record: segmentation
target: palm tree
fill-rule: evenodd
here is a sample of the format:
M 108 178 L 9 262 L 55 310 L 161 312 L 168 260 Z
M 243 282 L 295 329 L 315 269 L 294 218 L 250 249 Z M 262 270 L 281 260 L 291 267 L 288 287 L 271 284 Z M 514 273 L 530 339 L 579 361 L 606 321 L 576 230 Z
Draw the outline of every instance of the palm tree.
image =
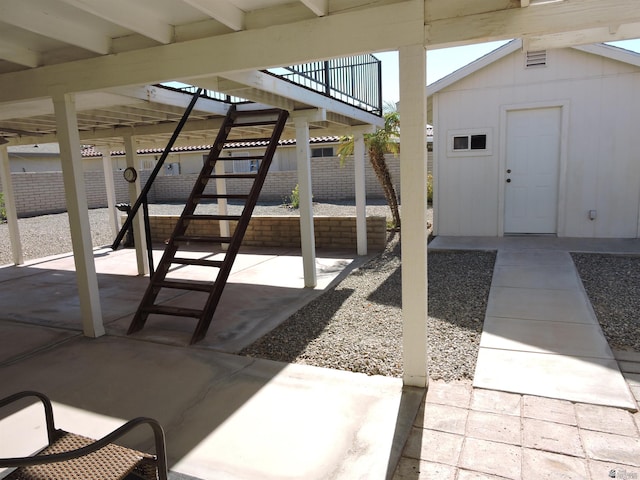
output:
M 364 135 L 365 144 L 367 149 L 370 162 L 384 193 L 387 202 L 391 210 L 394 230 L 399 230 L 401 221 L 397 197 L 390 172 L 386 163 L 385 158 L 385 153 L 393 153 L 396 157 L 399 152 L 399 133 L 400 119 L 399 114 L 395 108 L 388 108 L 384 114 L 384 127 L 378 129 L 373 133 Z M 354 146 L 353 135 L 342 137 L 337 153 L 342 162 L 348 155 L 352 155 L 354 151 Z

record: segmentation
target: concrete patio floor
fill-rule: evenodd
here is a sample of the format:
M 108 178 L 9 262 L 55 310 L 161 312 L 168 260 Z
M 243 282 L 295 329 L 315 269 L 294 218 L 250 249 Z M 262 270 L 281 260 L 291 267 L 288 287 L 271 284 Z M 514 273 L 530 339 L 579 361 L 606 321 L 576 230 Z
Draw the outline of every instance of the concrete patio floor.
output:
M 23 389 L 41 390 L 53 399 L 58 427 L 96 438 L 116 428 L 126 420 L 140 415 L 156 417 L 166 429 L 172 480 L 215 479 L 315 479 L 471 479 L 640 478 L 640 413 L 620 408 L 479 388 L 470 383 L 431 382 L 425 398 L 423 389 L 403 388 L 401 380 L 242 357 L 231 354 L 260 334 L 264 322 L 278 323 L 364 259 L 342 252 L 319 254 L 321 286 L 314 290 L 301 288 L 298 251 L 251 251 L 235 266 L 229 296 L 244 303 L 249 296 L 256 300 L 217 332 L 212 322 L 211 338 L 197 346 L 186 347 L 192 326 L 151 318 L 142 332 L 132 336 L 122 335 L 148 281 L 136 276 L 130 251 L 98 250 L 95 256 L 108 335 L 95 340 L 81 336 L 73 263 L 66 255 L 18 267 L 0 268 L 0 398 Z M 27 454 L 45 444 L 40 408 L 24 404 L 17 409 L 0 412 L 0 456 Z M 615 352 L 630 392 L 640 400 L 640 353 Z M 139 434 L 127 440 L 132 447 L 147 448 L 152 443 Z
M 207 338 L 194 346 L 187 346 L 194 323 L 180 319 L 150 318 L 142 332 L 127 337 L 124 333 L 149 279 L 137 276 L 133 251 L 97 249 L 95 255 L 107 335 L 94 340 L 81 336 L 79 307 L 72 256 L 63 255 L 0 269 L 0 398 L 21 390 L 38 390 L 52 397 L 59 427 L 97 439 L 132 417 L 149 416 L 158 419 L 165 428 L 172 479 L 338 478 L 384 478 L 392 475 L 425 391 L 403 387 L 400 379 L 273 362 L 228 354 L 247 346 L 328 288 L 343 275 L 367 259 L 348 252 L 317 252 L 318 288 L 304 288 L 301 256 L 294 250 L 266 250 L 244 249 L 236 262 Z M 0 450 L 2 456 L 29 454 L 44 444 L 40 408 L 26 405 L 19 412 L 0 411 Z M 138 435 L 131 437 L 131 447 L 146 448 L 145 439 Z M 189 302 L 188 295 L 163 298 L 168 302 Z M 198 276 L 205 272 L 177 270 L 174 275 Z M 23 431 L 20 435 L 7 436 L 7 432 Z

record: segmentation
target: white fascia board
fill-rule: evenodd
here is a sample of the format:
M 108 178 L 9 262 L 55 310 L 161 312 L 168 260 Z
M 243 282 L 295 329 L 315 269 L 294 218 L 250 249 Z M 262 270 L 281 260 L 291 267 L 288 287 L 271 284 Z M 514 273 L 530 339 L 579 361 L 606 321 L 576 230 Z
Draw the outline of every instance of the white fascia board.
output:
M 186 3 L 202 12 L 230 28 L 236 31 L 244 30 L 245 26 L 245 12 L 237 7 L 229 1 L 225 0 L 182 0 Z
M 186 108 L 192 99 L 193 94 L 174 91 L 155 86 L 145 86 L 141 87 L 127 87 L 112 89 L 111 91 L 120 95 L 140 100 L 179 107 Z M 199 98 L 194 108 L 196 111 L 225 116 L 230 106 L 223 102 L 205 98 Z
M 519 39 L 515 39 L 484 56 L 455 71 L 430 85 L 427 86 L 427 96 L 429 97 L 434 94 L 487 66 L 522 48 L 522 41 Z
M 0 59 L 2 59 L 16 64 L 32 68 L 37 67 L 40 62 L 40 57 L 38 53 L 34 51 L 4 40 L 0 38 Z
M 87 131 L 79 131 L 80 139 L 85 143 L 89 143 L 96 140 L 102 140 L 112 138 L 120 139 L 125 136 L 141 136 L 163 134 L 170 134 L 174 132 L 178 122 L 171 122 L 151 125 L 144 125 L 136 127 L 129 126 L 115 127 L 103 129 L 94 129 Z M 224 118 L 216 118 L 214 119 L 188 121 L 183 128 L 182 133 L 205 131 L 217 132 L 221 126 Z M 7 145 L 25 145 L 30 144 L 53 143 L 58 142 L 56 134 L 48 134 L 37 136 L 24 136 L 7 138 L 9 141 Z M 119 143 L 119 140 L 109 143 Z
M 573 46 L 625 40 L 640 38 L 640 23 L 632 23 L 613 27 L 606 26 L 564 33 L 559 33 L 540 36 L 531 36 L 525 38 L 525 45 L 527 50 L 541 50 L 555 48 L 573 47 Z
M 392 50 L 404 45 L 421 44 L 424 40 L 424 1 L 409 0 L 402 2 L 305 20 L 292 23 L 204 38 L 48 66 L 0 75 L 0 103 L 48 97 L 55 93 L 103 90 L 122 86 L 145 85 L 247 70 L 258 70 L 374 51 Z M 350 32 L 349 42 L 336 32 Z M 202 60 L 210 57 L 213 51 L 216 55 L 215 62 Z M 395 31 L 394 35 L 380 35 L 380 31 Z
M 425 26 L 425 45 L 429 48 L 443 48 L 485 42 L 576 31 L 612 25 L 621 25 L 640 22 L 640 11 L 637 0 L 565 0 L 559 1 L 532 3 L 526 8 L 510 8 L 489 12 L 467 15 L 454 16 L 430 20 Z M 425 10 L 429 11 L 429 5 L 433 0 L 426 0 Z
M 294 101 L 330 112 L 348 117 L 356 120 L 360 123 L 364 123 L 379 126 L 384 126 L 384 119 L 357 108 L 299 86 L 262 72 L 255 71 L 253 72 L 244 72 L 232 74 L 225 74 L 224 77 L 234 82 L 240 83 L 256 89 L 263 90 Z
M 132 106 L 136 104 L 142 103 L 144 99 L 138 99 L 132 95 L 121 94 L 116 92 L 93 92 L 89 93 L 80 93 L 75 96 L 75 105 L 78 112 L 94 109 L 107 108 L 115 106 Z M 45 98 L 15 103 L 9 108 L 4 108 L 0 107 L 0 120 L 8 120 L 18 118 L 26 118 L 54 114 L 53 104 L 50 99 Z
M 595 45 L 576 46 L 572 48 L 581 51 L 597 55 L 614 60 L 640 67 L 640 53 L 634 52 L 613 46 L 601 44 L 593 44 Z
M 111 38 L 82 25 L 56 15 L 53 2 L 49 11 L 31 8 L 28 3 L 21 0 L 3 0 L 0 4 L 0 19 L 4 22 L 32 32 L 41 35 L 103 55 L 109 53 L 111 48 Z
M 328 0 L 301 0 L 304 5 L 312 11 L 315 15 L 320 16 L 324 16 L 328 14 Z

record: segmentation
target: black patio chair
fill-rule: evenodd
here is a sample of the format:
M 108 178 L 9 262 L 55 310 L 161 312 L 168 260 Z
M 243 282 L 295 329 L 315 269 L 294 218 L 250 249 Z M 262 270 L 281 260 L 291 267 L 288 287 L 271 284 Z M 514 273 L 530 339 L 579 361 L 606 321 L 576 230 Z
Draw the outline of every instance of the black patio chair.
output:
M 96 440 L 64 431 L 55 427 L 51 402 L 47 396 L 38 392 L 24 391 L 0 400 L 0 408 L 26 397 L 36 397 L 43 403 L 49 444 L 34 456 L 18 458 L 0 458 L 0 467 L 17 468 L 4 479 L 17 480 L 139 480 L 168 480 L 164 432 L 159 423 L 151 418 L 139 417 L 132 420 L 100 439 Z M 155 456 L 120 446 L 112 443 L 142 423 L 152 427 L 155 443 Z

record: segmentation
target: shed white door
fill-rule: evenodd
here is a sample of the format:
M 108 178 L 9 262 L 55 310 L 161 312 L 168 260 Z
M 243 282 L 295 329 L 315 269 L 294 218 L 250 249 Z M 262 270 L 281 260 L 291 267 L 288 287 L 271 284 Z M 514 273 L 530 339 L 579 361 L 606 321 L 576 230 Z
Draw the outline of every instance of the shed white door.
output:
M 505 210 L 504 233 L 552 234 L 557 232 L 558 184 L 560 157 L 561 125 L 561 107 L 511 111 L 507 112 L 507 130 L 505 188 Z

